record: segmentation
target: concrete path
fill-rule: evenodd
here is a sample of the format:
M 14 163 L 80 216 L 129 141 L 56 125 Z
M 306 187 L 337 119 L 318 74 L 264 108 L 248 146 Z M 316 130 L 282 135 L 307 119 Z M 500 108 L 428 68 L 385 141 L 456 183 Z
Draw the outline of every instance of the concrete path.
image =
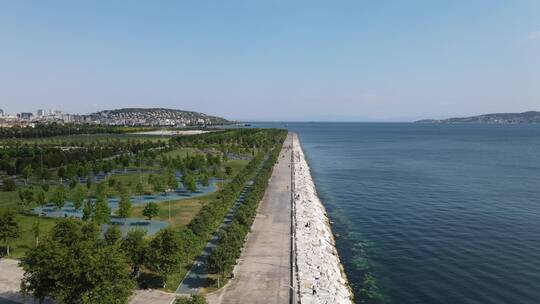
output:
M 237 266 L 234 271 L 234 276 L 225 287 L 211 294 L 207 295 L 207 299 L 210 304 L 249 303 L 263 303 L 268 304 L 289 302 L 290 281 L 291 217 L 291 151 L 292 135 L 289 134 L 285 142 L 264 197 L 261 203 L 256 217 Z
M 158 290 L 149 289 L 147 290 L 136 290 L 129 302 L 129 304 L 173 304 L 176 299 L 176 295 L 171 293 L 162 292 Z
M 19 261 L 14 259 L 2 258 L 0 261 L 0 304 L 9 304 L 16 303 L 33 304 L 37 303 L 30 297 L 23 296 L 20 292 L 20 286 L 22 278 L 24 273 L 21 267 L 18 266 Z M 45 304 L 53 303 L 51 301 L 45 301 Z

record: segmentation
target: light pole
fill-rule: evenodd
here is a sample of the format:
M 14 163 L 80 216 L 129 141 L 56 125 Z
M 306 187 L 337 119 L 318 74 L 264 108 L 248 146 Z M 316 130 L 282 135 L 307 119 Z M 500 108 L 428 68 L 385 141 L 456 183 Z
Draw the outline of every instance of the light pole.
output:
M 41 168 L 42 180 L 42 184 L 46 183 L 45 182 L 45 174 L 43 170 L 43 149 L 44 148 L 40 147 L 41 157 Z

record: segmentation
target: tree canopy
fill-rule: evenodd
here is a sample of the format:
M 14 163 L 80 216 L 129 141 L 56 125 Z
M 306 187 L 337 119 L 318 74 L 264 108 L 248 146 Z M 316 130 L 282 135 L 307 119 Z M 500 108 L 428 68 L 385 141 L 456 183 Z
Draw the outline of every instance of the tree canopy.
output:
M 22 260 L 20 264 L 25 273 L 21 283 L 22 291 L 31 295 L 39 301 L 43 301 L 46 297 L 50 297 L 59 303 L 106 304 L 112 303 L 117 304 L 126 304 L 135 286 L 130 276 L 130 262 L 119 245 L 101 241 L 97 228 L 94 224 L 77 221 L 70 219 L 65 219 L 56 224 L 45 240 L 30 250 Z

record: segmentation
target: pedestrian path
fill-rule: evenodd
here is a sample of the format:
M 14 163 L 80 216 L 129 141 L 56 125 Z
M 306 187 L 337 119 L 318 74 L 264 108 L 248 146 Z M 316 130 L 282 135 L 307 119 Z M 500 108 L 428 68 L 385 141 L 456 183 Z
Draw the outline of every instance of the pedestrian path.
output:
M 221 289 L 205 296 L 209 304 L 235 304 L 252 303 L 281 304 L 290 303 L 291 293 L 291 201 L 291 164 L 292 156 L 291 152 L 292 134 L 288 134 L 283 146 L 278 161 L 274 167 L 272 175 L 264 196 L 261 202 L 254 221 L 237 264 L 234 269 L 234 277 Z
M 234 205 L 228 211 L 223 221 L 218 228 L 190 269 L 178 287 L 175 293 L 184 294 L 197 294 L 200 288 L 205 287 L 208 279 L 207 262 L 210 255 L 216 247 L 219 241 L 219 233 L 231 223 L 236 209 L 244 203 L 245 197 L 250 190 L 253 184 L 253 180 L 249 180 L 245 185 Z

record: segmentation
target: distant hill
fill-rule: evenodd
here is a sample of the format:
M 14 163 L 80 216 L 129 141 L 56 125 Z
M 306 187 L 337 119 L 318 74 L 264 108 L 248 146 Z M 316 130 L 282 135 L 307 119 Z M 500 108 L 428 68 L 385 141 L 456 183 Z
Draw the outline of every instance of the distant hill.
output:
M 416 123 L 426 123 L 443 124 L 466 123 L 498 124 L 531 124 L 540 123 L 540 112 L 536 111 L 527 111 L 529 112 L 517 113 L 497 113 L 480 115 L 476 116 L 457 118 L 453 118 L 438 120 L 427 119 L 425 120 L 416 121 Z
M 231 124 L 232 122 L 224 118 L 191 111 L 186 111 L 174 109 L 158 108 L 122 108 L 124 109 L 106 110 L 87 115 L 86 120 L 109 125 L 137 125 L 160 126 L 194 126 Z

